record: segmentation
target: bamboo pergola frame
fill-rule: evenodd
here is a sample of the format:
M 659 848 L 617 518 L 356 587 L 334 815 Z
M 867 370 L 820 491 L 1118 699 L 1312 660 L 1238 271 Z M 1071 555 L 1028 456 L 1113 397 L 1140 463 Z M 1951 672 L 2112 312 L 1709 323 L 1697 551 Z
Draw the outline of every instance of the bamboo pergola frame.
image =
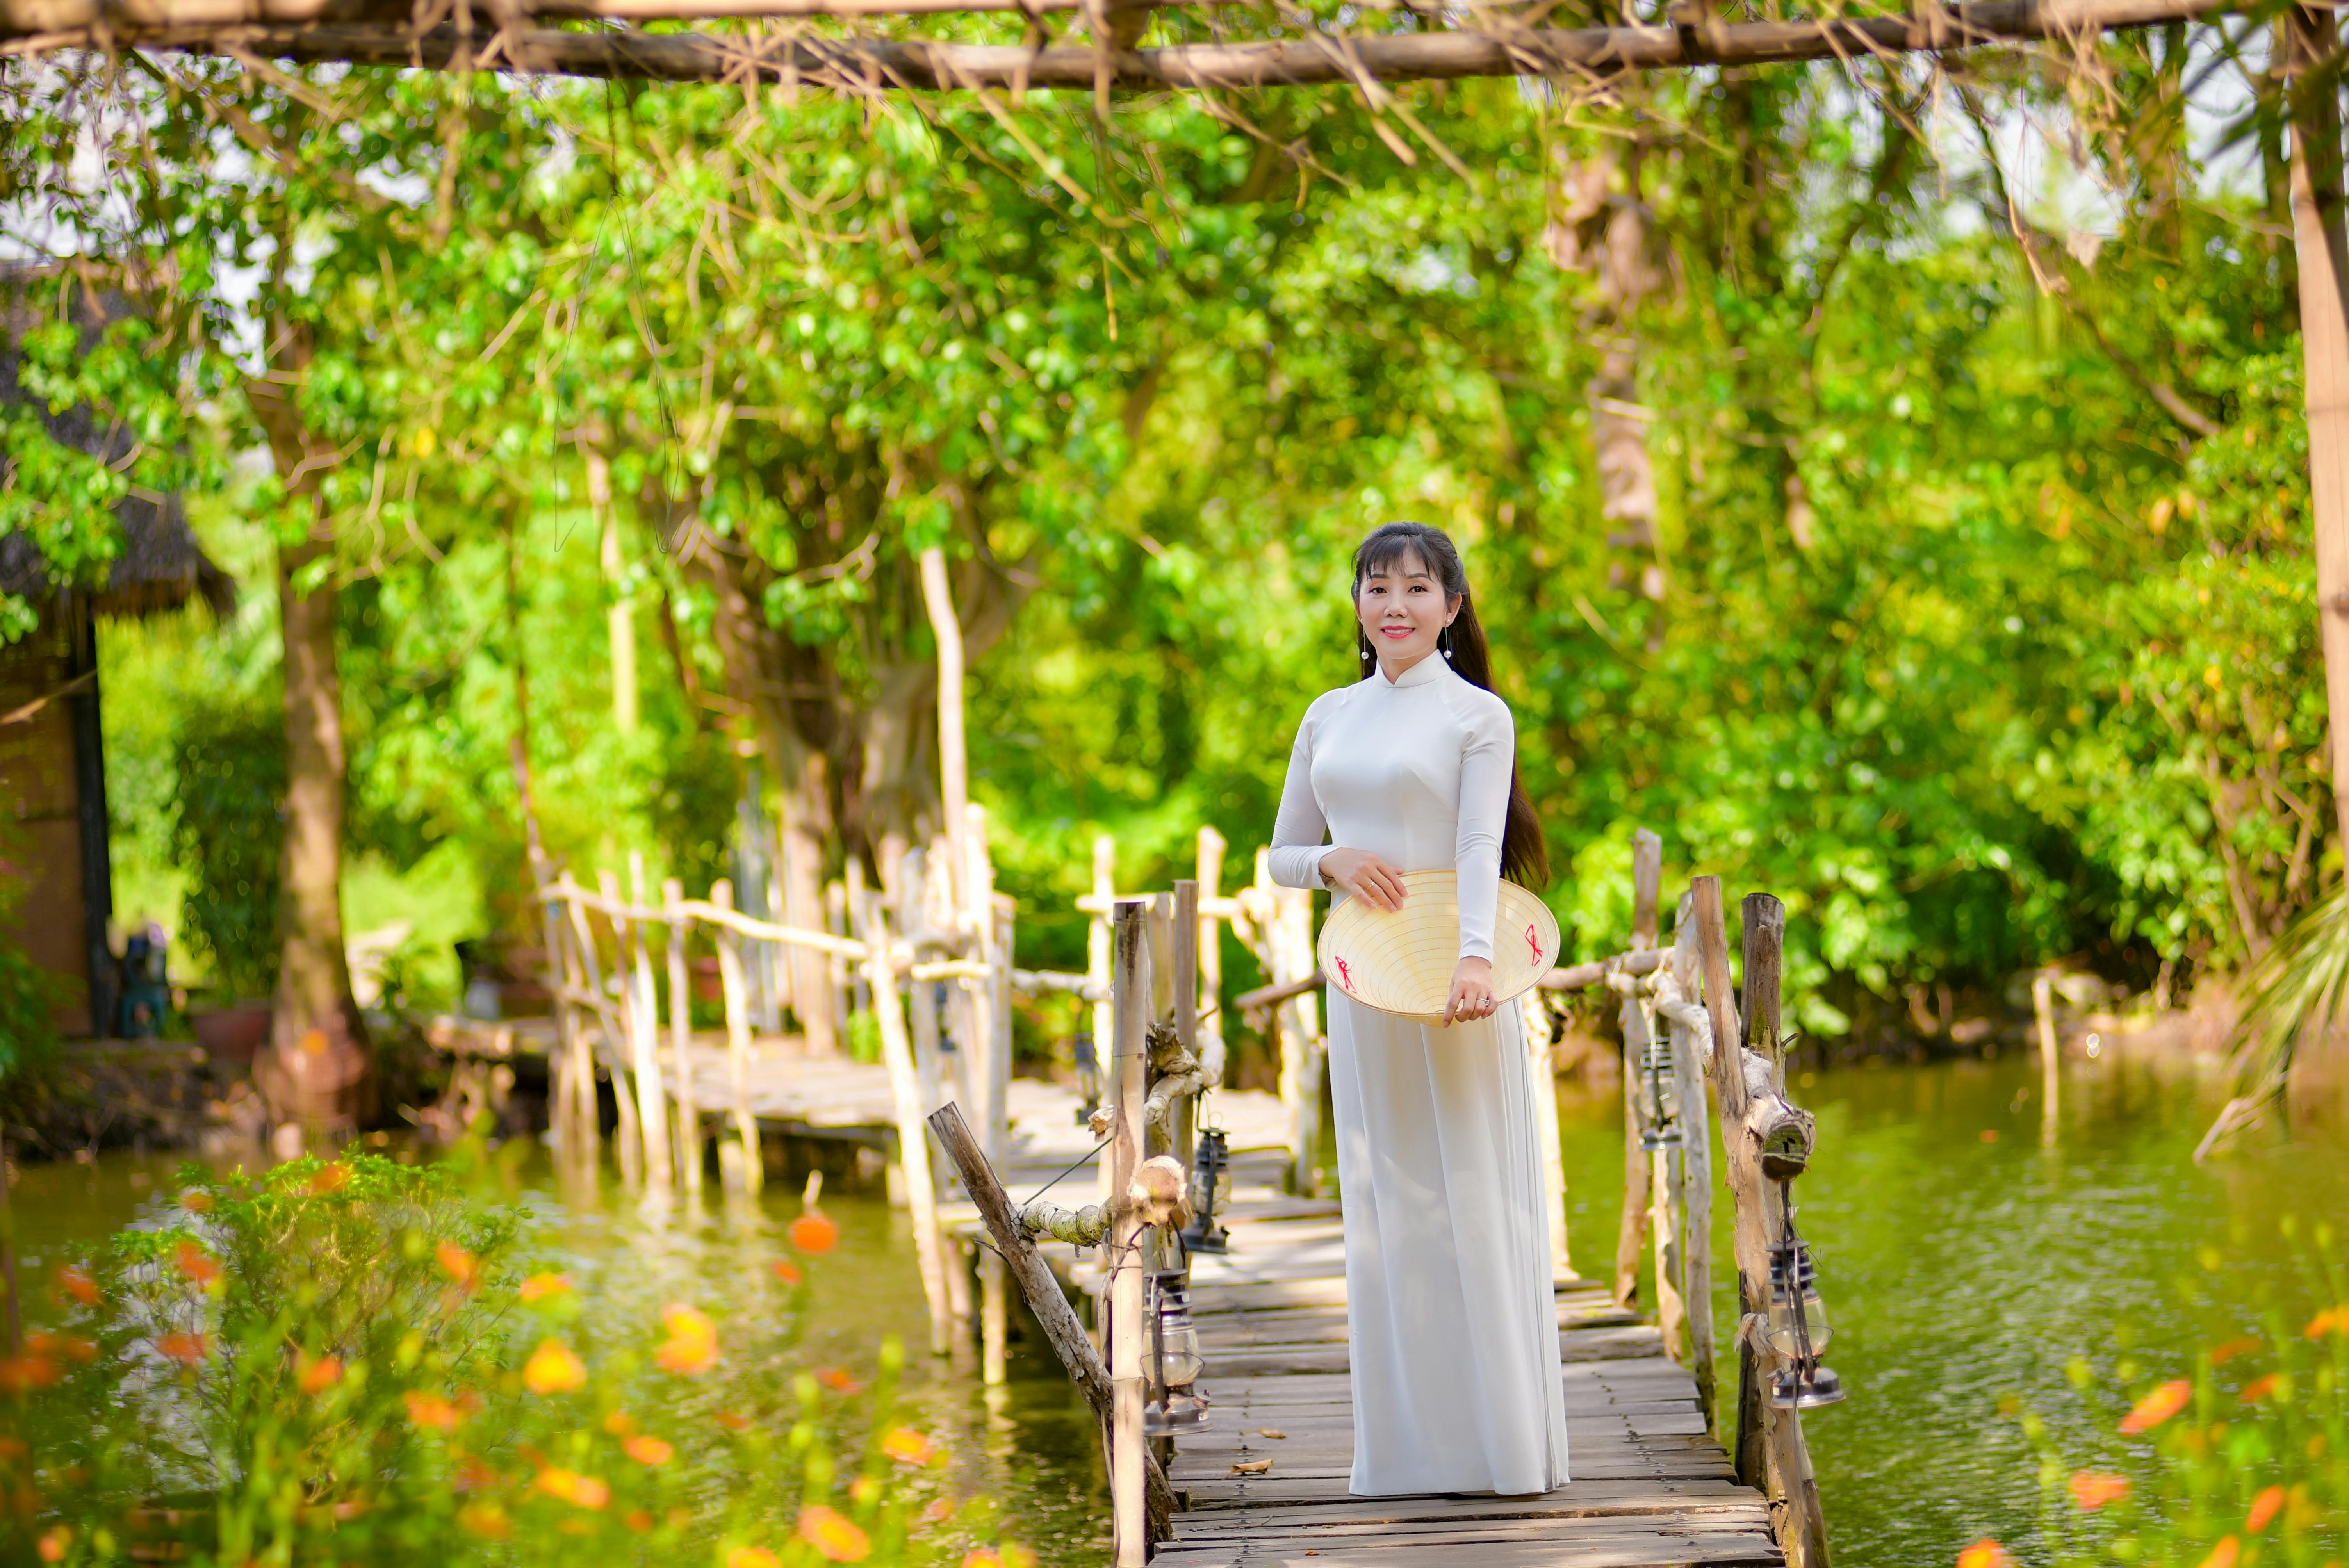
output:
M 480 19 L 445 1 L 357 0 L 0 0 L 0 48 L 16 54 L 75 47 L 149 47 L 307 62 L 341 62 L 463 71 L 491 67 L 585 77 L 683 82 L 774 79 L 845 89 L 1254 88 L 1529 76 L 1599 78 L 1630 71 L 1857 58 L 2098 34 L 2196 19 L 2239 8 L 2234 0 L 1975 0 L 1881 15 L 1734 23 L 1719 20 L 1708 4 L 1676 3 L 1668 25 L 1561 29 L 1537 24 L 1547 8 L 1476 7 L 1467 24 L 1411 32 L 1343 33 L 1298 28 L 1301 36 L 1124 48 L 1113 41 L 1168 0 L 492 0 Z M 890 16 L 1017 12 L 1036 22 L 1045 13 L 1081 13 L 1095 36 L 1090 44 L 988 45 L 943 40 L 574 30 L 533 25 L 548 20 L 631 22 L 722 17 L 857 21 Z M 1190 4 L 1238 5 L 1244 0 L 1189 0 Z

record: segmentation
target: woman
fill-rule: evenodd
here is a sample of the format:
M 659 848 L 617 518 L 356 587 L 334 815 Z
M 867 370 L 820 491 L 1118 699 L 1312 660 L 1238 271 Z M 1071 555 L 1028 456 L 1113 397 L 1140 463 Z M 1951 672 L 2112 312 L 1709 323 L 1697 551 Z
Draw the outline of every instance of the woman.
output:
M 1493 925 L 1500 875 L 1539 888 L 1547 882 L 1546 846 L 1515 768 L 1513 718 L 1490 686 L 1487 655 L 1457 550 L 1444 532 L 1423 524 L 1389 523 L 1374 531 L 1355 553 L 1354 594 L 1363 678 L 1316 699 L 1298 730 L 1270 852 L 1275 880 L 1394 910 L 1405 897 L 1400 871 L 1456 868 L 1461 942 L 1444 1026 L 1431 1027 L 1361 1006 L 1334 987 L 1328 994 L 1330 1078 L 1344 1209 L 1354 1448 L 1350 1491 L 1358 1495 L 1545 1492 L 1567 1481 L 1567 1428 L 1534 1109 L 1537 1097 L 1516 1003 L 1495 1006 L 1492 980 Z

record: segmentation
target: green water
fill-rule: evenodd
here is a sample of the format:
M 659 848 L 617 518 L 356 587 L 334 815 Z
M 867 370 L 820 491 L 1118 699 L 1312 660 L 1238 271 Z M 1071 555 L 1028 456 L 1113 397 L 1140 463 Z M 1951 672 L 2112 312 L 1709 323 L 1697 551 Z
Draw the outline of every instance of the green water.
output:
M 1822 1073 L 1797 1079 L 1795 1095 L 1819 1116 L 1818 1156 L 1795 1192 L 1836 1326 L 1829 1355 L 1851 1397 L 1806 1420 L 1840 1568 L 1912 1568 L 1952 1563 L 1960 1547 L 1989 1533 L 2031 1562 L 2036 1461 L 2001 1402 L 2019 1400 L 2051 1420 L 2084 1464 L 2108 1458 L 2126 1390 L 2187 1369 L 2191 1352 L 2254 1324 L 2257 1303 L 2275 1295 L 2302 1311 L 2318 1294 L 2292 1266 L 2277 1222 L 2349 1218 L 2349 1141 L 2321 1131 L 2197 1169 L 2189 1159 L 2213 1103 L 2191 1078 L 2110 1063 L 2073 1068 L 2055 1147 L 2042 1148 L 2036 1068 L 2013 1060 Z M 1015 1345 L 1010 1384 L 985 1391 L 968 1347 L 946 1362 L 911 1356 L 911 1398 L 957 1454 L 954 1490 L 999 1498 L 1015 1532 L 1056 1568 L 1102 1560 L 1106 1502 L 1090 1421 L 1047 1348 L 1033 1336 Z M 558 1192 L 542 1161 L 524 1157 L 503 1169 L 512 1196 L 539 1212 L 538 1240 L 585 1290 L 627 1305 L 688 1297 L 722 1306 L 730 1287 L 784 1253 L 779 1231 L 798 1210 L 796 1193 L 771 1194 L 759 1206 L 717 1200 L 655 1224 L 615 1191 Z M 884 1334 L 920 1346 L 926 1327 L 905 1217 L 869 1199 L 826 1198 L 844 1233 L 839 1250 L 821 1261 L 802 1350 L 808 1363 L 868 1374 Z M 177 1161 L 118 1155 L 86 1165 L 28 1166 L 14 1192 L 27 1277 L 37 1278 L 153 1203 Z M 1561 1096 L 1576 1263 L 1588 1274 L 1609 1274 L 1621 1190 L 1620 1101 L 1568 1092 Z M 1724 1344 L 1732 1315 L 1726 1199 L 1720 1202 L 1715 1315 Z M 2066 1378 L 2078 1357 L 2097 1369 L 2085 1392 Z
M 2117 1414 L 2153 1379 L 2190 1374 L 2192 1353 L 2258 1326 L 2261 1303 L 2280 1298 L 2298 1322 L 2319 1299 L 2319 1285 L 2294 1264 L 2278 1222 L 2286 1214 L 2349 1229 L 2349 1140 L 2322 1130 L 2196 1168 L 2190 1156 L 2217 1104 L 2189 1076 L 2108 1062 L 2069 1067 L 2054 1147 L 2042 1147 L 2037 1064 L 2012 1059 L 1801 1075 L 1792 1089 L 1819 1119 L 1816 1161 L 1795 1190 L 1800 1226 L 1816 1253 L 1835 1336 L 1826 1357 L 1849 1390 L 1846 1403 L 1805 1417 L 1838 1568 L 1916 1568 L 1952 1563 L 1961 1546 L 1989 1534 L 2031 1563 L 2040 1494 L 2036 1458 L 2002 1400 L 2039 1412 L 2081 1464 L 2114 1459 Z M 1620 1102 L 1568 1096 L 1563 1102 L 1569 1170 L 1594 1173 L 1571 1194 L 1576 1262 L 1585 1274 L 1606 1274 L 1613 1253 L 1621 1184 Z M 1715 1324 L 1723 1345 L 1734 1318 L 1727 1203 L 1717 1197 Z M 2065 1376 L 2076 1357 L 2093 1369 L 2085 1390 Z

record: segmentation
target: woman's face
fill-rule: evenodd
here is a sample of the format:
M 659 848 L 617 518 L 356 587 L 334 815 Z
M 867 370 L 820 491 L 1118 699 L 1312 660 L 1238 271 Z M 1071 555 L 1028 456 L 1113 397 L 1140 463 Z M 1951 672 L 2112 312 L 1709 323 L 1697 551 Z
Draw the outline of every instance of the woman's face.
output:
M 1358 587 L 1356 602 L 1359 621 L 1372 647 L 1378 651 L 1381 667 L 1392 678 L 1437 651 L 1439 634 L 1456 614 L 1457 602 L 1448 600 L 1440 583 L 1416 552 L 1405 552 L 1364 577 Z

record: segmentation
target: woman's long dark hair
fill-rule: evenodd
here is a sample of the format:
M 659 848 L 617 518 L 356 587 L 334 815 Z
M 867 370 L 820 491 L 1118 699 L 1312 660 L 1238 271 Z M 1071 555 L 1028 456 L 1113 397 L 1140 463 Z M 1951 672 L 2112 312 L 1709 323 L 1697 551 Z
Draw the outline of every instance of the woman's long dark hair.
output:
M 1428 524 L 1397 521 L 1377 528 L 1355 552 L 1353 583 L 1357 603 L 1365 577 L 1414 553 L 1459 606 L 1456 616 L 1439 636 L 1439 653 L 1461 678 L 1484 690 L 1493 690 L 1486 641 L 1476 616 L 1464 569 L 1457 548 L 1444 532 Z M 1504 876 L 1537 892 L 1547 890 L 1550 875 L 1546 840 L 1513 756 L 1509 795 L 1501 853 Z M 1377 672 L 1376 651 L 1357 620 L 1358 649 L 1365 676 Z

